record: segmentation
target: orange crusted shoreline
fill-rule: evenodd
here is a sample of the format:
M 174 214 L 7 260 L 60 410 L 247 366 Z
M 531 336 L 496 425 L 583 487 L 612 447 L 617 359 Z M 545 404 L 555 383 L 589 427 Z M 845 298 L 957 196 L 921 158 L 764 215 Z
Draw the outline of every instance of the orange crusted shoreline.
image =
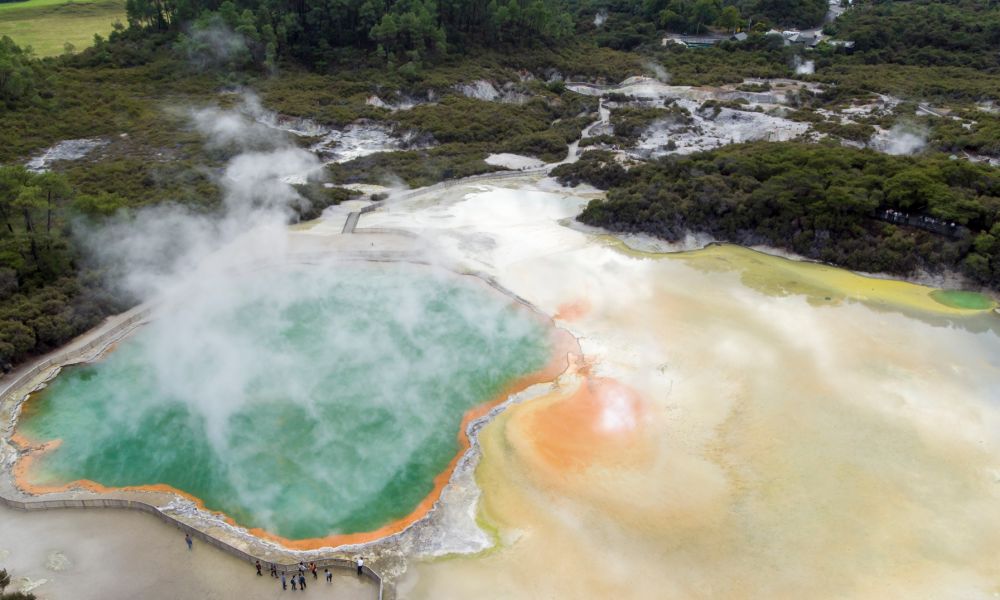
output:
M 248 528 L 249 532 L 259 538 L 274 542 L 292 550 L 309 550 L 370 542 L 398 533 L 427 514 L 438 500 L 462 457 L 472 447 L 467 431 L 469 424 L 487 414 L 511 395 L 518 393 L 533 385 L 555 380 L 568 367 L 570 353 L 579 353 L 578 341 L 564 329 L 554 328 L 552 334 L 553 352 L 549 362 L 540 370 L 516 380 L 494 398 L 465 412 L 463 416 L 458 434 L 459 450 L 444 471 L 435 477 L 433 490 L 406 516 L 373 531 L 294 540 L 283 537 L 260 528 Z M 75 489 L 83 489 L 102 494 L 117 492 L 157 492 L 174 494 L 193 502 L 200 510 L 219 516 L 232 526 L 240 527 L 234 519 L 222 512 L 208 509 L 201 499 L 167 484 L 147 484 L 139 486 L 109 487 L 87 479 L 81 479 L 59 485 L 38 485 L 30 483 L 28 474 L 35 459 L 59 446 L 61 439 L 35 443 L 15 431 L 11 435 L 11 441 L 22 450 L 12 468 L 12 476 L 17 487 L 30 494 L 37 495 L 65 492 Z

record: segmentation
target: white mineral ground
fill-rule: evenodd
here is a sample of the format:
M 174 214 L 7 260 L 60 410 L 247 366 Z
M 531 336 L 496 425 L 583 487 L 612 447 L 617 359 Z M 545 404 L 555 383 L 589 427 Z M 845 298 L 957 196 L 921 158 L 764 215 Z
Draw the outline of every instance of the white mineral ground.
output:
M 253 566 L 196 541 L 192 551 L 187 551 L 182 532 L 148 515 L 124 510 L 62 510 L 31 512 L 17 511 L 0 506 L 0 564 L 15 576 L 9 592 L 28 587 L 41 599 L 138 598 L 149 600 L 192 598 L 211 599 L 234 598 L 252 600 L 284 597 L 279 582 L 266 575 L 257 578 Z M 339 569 L 332 585 L 309 578 L 307 592 L 341 600 L 373 600 L 378 597 L 377 587 Z
M 669 119 L 654 124 L 644 134 L 636 146 L 640 154 L 657 157 L 667 154 L 689 154 L 712 149 L 724 145 L 762 140 L 773 141 L 788 141 L 809 132 L 809 124 L 763 113 L 722 108 L 717 115 L 707 116 L 698 111 L 699 102 L 682 99 L 676 102 L 688 111 L 692 120 L 690 124 L 676 122 Z M 667 145 L 671 140 L 675 144 L 671 150 Z
M 513 83 L 509 83 L 503 86 L 499 89 L 494 86 L 492 82 L 485 80 L 477 80 L 470 83 L 459 84 L 455 86 L 455 90 L 467 97 L 492 102 L 497 102 L 511 104 L 524 104 L 531 98 L 527 95 L 517 91 Z
M 789 79 L 745 79 L 744 84 L 767 84 L 770 89 L 758 92 L 741 91 L 735 84 L 716 87 L 671 85 L 649 77 L 629 77 L 614 87 L 585 83 L 569 83 L 567 88 L 583 95 L 602 96 L 612 93 L 629 97 L 627 104 L 659 107 L 667 100 L 685 109 L 691 117 L 687 124 L 674 117 L 667 116 L 652 123 L 640 137 L 634 149 L 619 152 L 620 156 L 634 155 L 640 158 L 656 158 L 670 154 L 689 154 L 710 150 L 730 144 L 758 141 L 820 140 L 830 136 L 817 131 L 808 123 L 787 118 L 795 96 L 821 91 L 820 84 Z M 927 145 L 928 132 L 925 127 L 907 122 L 906 115 L 898 115 L 903 119 L 888 130 L 877 126 L 874 136 L 867 142 L 839 139 L 844 146 L 865 147 L 888 154 L 905 155 L 917 153 Z M 872 100 L 848 105 L 835 110 L 817 108 L 816 113 L 844 125 L 861 124 L 868 117 L 894 117 L 901 99 L 877 93 Z M 718 111 L 697 109 L 707 100 L 726 101 L 743 101 L 745 110 L 727 107 Z M 971 161 L 1000 165 L 1000 157 L 963 152 L 957 155 Z M 612 134 L 613 130 L 606 115 L 601 114 L 605 125 L 591 129 L 590 135 Z M 992 104 L 981 105 L 982 110 L 992 110 Z
M 490 154 L 485 160 L 487 164 L 513 170 L 532 169 L 542 167 L 545 163 L 537 158 L 509 153 Z
M 327 128 L 307 118 L 286 117 L 263 107 L 257 97 L 252 94 L 245 94 L 242 104 L 236 107 L 239 112 L 268 128 L 285 132 L 295 136 L 321 138 L 309 148 L 325 162 L 341 163 L 378 153 L 425 146 L 427 144 L 418 144 L 409 131 L 399 135 L 390 127 L 374 121 L 361 120 L 341 128 Z
M 429 103 L 430 99 L 423 100 L 399 96 L 397 93 L 397 99 L 388 101 L 384 100 L 379 95 L 372 95 L 366 100 L 366 104 L 379 108 L 382 108 L 393 112 L 410 110 L 419 105 Z
M 108 144 L 107 140 L 96 138 L 91 139 L 80 139 L 66 140 L 59 142 L 27 162 L 25 166 L 29 171 L 38 172 L 48 171 L 52 163 L 59 161 L 73 161 L 82 158 L 94 150 Z

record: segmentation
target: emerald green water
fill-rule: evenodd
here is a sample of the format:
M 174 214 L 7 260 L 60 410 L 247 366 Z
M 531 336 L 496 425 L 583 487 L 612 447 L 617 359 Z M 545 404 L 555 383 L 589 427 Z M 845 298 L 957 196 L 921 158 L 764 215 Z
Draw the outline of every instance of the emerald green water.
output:
M 30 474 L 35 484 L 62 483 L 84 478 L 112 487 L 163 483 L 197 496 L 211 509 L 225 512 L 243 526 L 260 527 L 292 540 L 371 530 L 408 515 L 433 489 L 433 480 L 456 455 L 463 412 L 497 395 L 510 381 L 543 367 L 550 351 L 543 326 L 505 297 L 476 280 L 411 265 L 358 265 L 333 269 L 307 268 L 256 273 L 239 279 L 200 283 L 99 363 L 67 369 L 32 400 L 18 427 L 21 433 L 35 440 L 61 439 L 61 446 L 42 458 Z

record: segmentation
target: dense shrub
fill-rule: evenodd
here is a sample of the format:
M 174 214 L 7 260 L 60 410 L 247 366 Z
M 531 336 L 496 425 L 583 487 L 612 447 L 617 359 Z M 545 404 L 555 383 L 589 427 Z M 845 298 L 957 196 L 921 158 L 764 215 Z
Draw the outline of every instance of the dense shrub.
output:
M 620 231 L 639 231 L 675 240 L 692 231 L 708 233 L 722 240 L 748 244 L 769 244 L 852 269 L 906 274 L 918 268 L 959 270 L 979 283 L 1000 289 L 1000 174 L 994 169 L 940 156 L 896 157 L 851 148 L 797 143 L 754 143 L 683 157 L 669 157 L 631 169 L 624 177 L 610 156 L 594 153 L 575 165 L 562 166 L 556 173 L 567 185 L 583 181 L 610 188 L 606 200 L 592 201 L 580 216 L 580 221 Z M 903 214 L 895 224 L 886 221 L 887 208 Z
M 870 2 L 849 11 L 830 27 L 830 32 L 842 39 L 855 41 L 854 51 L 858 59 L 869 64 L 878 63 L 891 63 L 926 66 L 933 65 L 995 70 L 1000 66 L 1000 56 L 996 52 L 1000 39 L 1000 7 L 992 3 L 975 0 L 916 0 L 912 2 Z
M 29 53 L 19 47 L 7 36 L 1 36 L 0 41 L 0 106 L 9 109 L 37 100 L 40 88 L 44 86 L 45 82 L 41 71 L 36 63 L 32 61 Z

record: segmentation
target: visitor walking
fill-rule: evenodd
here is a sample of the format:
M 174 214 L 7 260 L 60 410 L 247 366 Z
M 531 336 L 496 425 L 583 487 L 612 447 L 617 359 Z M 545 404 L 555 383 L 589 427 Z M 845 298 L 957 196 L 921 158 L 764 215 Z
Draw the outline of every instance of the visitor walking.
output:
M 300 574 L 299 577 L 299 584 L 300 588 L 304 591 L 306 588 L 306 579 L 304 575 L 305 574 Z
M 293 591 L 297 591 L 296 582 L 296 576 L 293 574 L 291 577 L 291 586 Z
M 359 556 L 356 561 L 357 571 L 357 575 L 360 576 L 364 573 L 363 572 L 364 561 L 363 557 Z
M 281 583 L 282 587 L 283 590 L 287 590 L 286 574 L 283 571 L 280 576 Z
M 332 583 L 332 572 L 328 571 L 330 570 L 326 568 L 324 570 L 325 575 L 325 579 L 327 583 Z
M 273 563 L 271 563 L 270 568 L 270 574 L 272 578 L 277 578 L 277 574 L 276 565 Z
M 262 576 L 262 566 L 259 560 L 256 560 L 255 564 L 257 577 L 258 576 Z
M 311 562 L 310 565 L 310 569 L 315 580 L 319 579 L 318 578 L 317 567 L 315 562 Z
M 304 574 L 306 568 L 304 563 L 300 561 L 299 565 L 298 566 L 298 570 L 300 575 Z
M 189 550 L 192 550 L 193 545 L 193 541 L 189 533 L 185 533 L 185 541 L 187 546 Z

